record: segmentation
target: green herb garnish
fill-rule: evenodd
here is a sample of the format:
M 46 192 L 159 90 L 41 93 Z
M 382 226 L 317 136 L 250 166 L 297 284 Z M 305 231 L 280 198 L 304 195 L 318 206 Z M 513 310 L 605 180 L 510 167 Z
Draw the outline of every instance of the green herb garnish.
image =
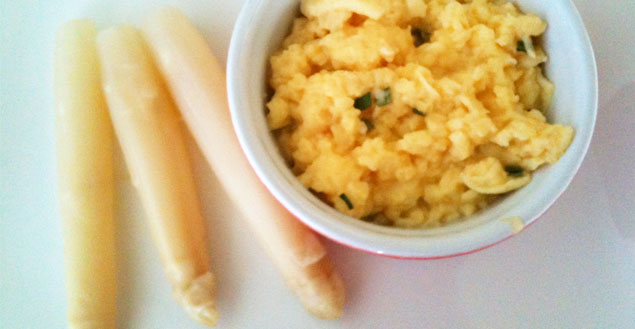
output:
M 367 128 L 367 131 L 370 131 L 374 129 L 375 127 L 372 121 L 366 118 L 361 118 L 362 122 L 363 121 Z
M 362 96 L 354 100 L 354 106 L 356 109 L 363 110 L 361 111 L 368 109 L 372 104 L 372 99 L 370 91 Z
M 342 193 L 339 197 L 344 201 L 349 209 L 350 210 L 352 210 L 354 208 L 352 203 L 349 198 L 348 198 L 346 194 Z
M 393 102 L 392 101 L 391 89 L 388 87 L 382 91 L 376 92 L 376 102 L 377 106 L 385 106 Z
M 527 50 L 525 44 L 522 40 L 518 40 L 520 41 L 517 41 L 517 46 L 516 50 L 519 52 L 525 52 L 526 54 Z
M 505 171 L 507 172 L 509 176 L 514 177 L 518 177 L 523 176 L 523 168 L 519 166 L 515 165 L 509 165 L 504 167 Z
M 411 33 L 415 47 L 418 47 L 423 44 L 430 41 L 430 33 L 423 31 L 419 28 L 411 28 Z
M 427 114 L 423 112 L 422 112 L 416 108 L 414 108 L 413 107 L 412 112 L 415 114 L 425 117 Z

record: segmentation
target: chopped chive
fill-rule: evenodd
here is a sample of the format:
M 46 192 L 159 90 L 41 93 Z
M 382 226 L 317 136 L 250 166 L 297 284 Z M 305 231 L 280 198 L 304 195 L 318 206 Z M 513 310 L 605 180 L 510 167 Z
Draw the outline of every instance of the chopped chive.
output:
M 522 40 L 518 40 L 520 41 L 517 41 L 517 46 L 516 50 L 519 52 L 525 52 L 526 54 L 527 50 L 525 44 Z
M 346 194 L 342 193 L 339 197 L 344 201 L 349 209 L 350 210 L 352 210 L 354 208 L 352 203 L 349 198 L 348 198 Z
M 354 106 L 356 109 L 363 110 L 361 111 L 368 109 L 372 104 L 372 99 L 370 91 L 362 96 L 354 100 Z
M 391 89 L 389 87 L 381 91 L 376 92 L 375 94 L 376 102 L 377 106 L 385 106 L 393 102 L 392 101 Z
M 415 114 L 425 117 L 427 114 L 423 112 L 422 112 L 416 108 L 414 108 L 413 107 L 412 112 Z
M 366 118 L 361 118 L 362 122 L 363 121 L 367 128 L 367 131 L 370 131 L 374 129 L 375 127 L 372 121 Z
M 504 168 L 508 175 L 512 177 L 518 177 L 523 176 L 523 168 L 519 166 L 515 165 L 509 165 Z
M 411 33 L 415 47 L 418 47 L 423 44 L 430 41 L 430 33 L 423 31 L 419 28 L 411 28 Z

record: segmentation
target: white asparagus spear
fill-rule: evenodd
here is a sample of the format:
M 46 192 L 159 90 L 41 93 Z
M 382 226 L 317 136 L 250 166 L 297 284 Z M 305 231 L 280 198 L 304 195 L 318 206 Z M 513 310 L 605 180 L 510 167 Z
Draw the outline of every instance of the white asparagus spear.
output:
M 161 257 L 165 271 L 173 287 L 174 294 L 192 318 L 211 327 L 217 322 L 218 315 L 214 303 L 214 278 L 209 269 L 209 257 L 205 239 L 205 228 L 193 179 L 191 166 L 178 113 L 155 67 L 141 34 L 134 27 L 124 25 L 101 32 L 96 39 L 102 66 L 103 84 L 113 124 L 134 184 L 140 195 L 149 220 L 150 230 Z
M 233 202 L 242 212 L 252 231 L 280 271 L 289 287 L 295 292 L 308 311 L 321 318 L 334 319 L 341 315 L 345 292 L 342 282 L 326 256 L 325 250 L 314 234 L 284 209 L 267 190 L 254 173 L 241 149 L 232 127 L 228 110 L 224 71 L 201 35 L 191 23 L 177 8 L 162 8 L 152 15 L 142 29 L 161 72 L 187 124 L 203 153 Z
M 55 52 L 55 70 L 54 77 L 59 196 L 63 230 L 68 317 L 68 327 L 75 329 L 111 329 L 116 327 L 116 280 L 115 241 L 113 211 L 114 189 L 113 164 L 113 132 L 101 88 L 98 57 L 95 43 L 96 29 L 90 20 L 73 20 L 63 24 L 58 31 Z

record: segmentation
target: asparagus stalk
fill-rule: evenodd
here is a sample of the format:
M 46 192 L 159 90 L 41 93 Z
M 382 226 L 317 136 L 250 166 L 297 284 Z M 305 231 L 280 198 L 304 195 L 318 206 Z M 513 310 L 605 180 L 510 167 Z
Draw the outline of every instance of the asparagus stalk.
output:
M 162 8 L 152 15 L 142 29 L 159 68 L 187 124 L 204 155 L 235 205 L 241 210 L 248 225 L 272 260 L 276 264 L 287 284 L 296 294 L 309 312 L 321 318 L 334 319 L 341 315 L 344 298 L 344 288 L 340 277 L 334 270 L 321 243 L 312 232 L 298 221 L 277 202 L 254 173 L 241 149 L 232 127 L 228 110 L 224 71 L 201 35 L 185 16 L 176 8 Z
M 132 180 L 140 195 L 149 220 L 150 230 L 161 257 L 165 272 L 173 287 L 174 294 L 191 317 L 204 324 L 212 326 L 217 322 L 218 315 L 215 306 L 214 297 L 215 283 L 211 273 L 205 238 L 205 227 L 192 175 L 192 170 L 178 113 L 155 67 L 141 34 L 131 26 L 124 25 L 101 32 L 98 36 L 97 41 L 103 72 L 103 85 L 115 131 L 121 145 Z
M 113 167 L 113 132 L 101 88 L 98 57 L 95 43 L 96 29 L 90 20 L 73 20 L 63 24 L 57 34 L 54 63 L 55 115 L 58 169 L 58 183 L 64 242 L 68 327 L 75 329 L 111 329 L 116 327 L 116 280 L 115 241 L 113 211 L 114 188 Z

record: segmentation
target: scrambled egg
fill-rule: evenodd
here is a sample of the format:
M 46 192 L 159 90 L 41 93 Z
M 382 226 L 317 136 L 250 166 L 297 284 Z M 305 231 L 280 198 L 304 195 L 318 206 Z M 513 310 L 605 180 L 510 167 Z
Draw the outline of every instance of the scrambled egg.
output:
M 556 162 L 567 149 L 575 134 L 572 128 L 547 123 L 544 114 L 549 107 L 555 86 L 544 76 L 540 65 L 547 60 L 546 53 L 531 39 L 541 35 L 548 25 L 538 17 L 523 13 L 510 2 L 479 0 L 303 0 L 301 7 L 303 17 L 297 18 L 281 50 L 272 56 L 270 84 L 275 91 L 268 105 L 268 123 L 293 171 L 303 184 L 342 213 L 377 223 L 402 227 L 437 227 L 464 218 L 487 206 L 496 196 L 523 187 L 531 181 L 531 172 L 543 165 Z

